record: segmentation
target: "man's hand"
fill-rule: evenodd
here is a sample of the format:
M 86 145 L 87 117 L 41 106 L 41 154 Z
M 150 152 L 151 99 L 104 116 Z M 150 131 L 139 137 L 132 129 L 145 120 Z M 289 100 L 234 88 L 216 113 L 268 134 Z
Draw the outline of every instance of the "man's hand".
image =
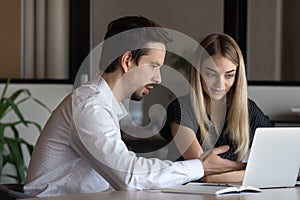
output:
M 215 148 L 203 153 L 200 157 L 204 170 L 204 174 L 205 176 L 215 174 L 219 174 L 221 173 L 245 169 L 246 165 L 247 164 L 243 163 L 221 158 L 221 157 L 218 155 L 226 152 L 229 150 L 229 146 L 220 146 L 222 147 Z

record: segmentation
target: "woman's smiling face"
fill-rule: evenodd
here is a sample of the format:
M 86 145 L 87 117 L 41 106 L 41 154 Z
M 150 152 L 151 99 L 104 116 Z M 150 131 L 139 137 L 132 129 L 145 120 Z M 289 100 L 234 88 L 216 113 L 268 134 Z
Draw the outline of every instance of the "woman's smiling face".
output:
M 201 72 L 201 79 L 204 92 L 213 100 L 217 101 L 223 99 L 231 88 L 234 83 L 237 69 L 237 66 L 231 61 L 225 57 L 220 55 L 214 55 L 210 57 L 209 57 L 202 62 L 201 67 L 200 74 Z

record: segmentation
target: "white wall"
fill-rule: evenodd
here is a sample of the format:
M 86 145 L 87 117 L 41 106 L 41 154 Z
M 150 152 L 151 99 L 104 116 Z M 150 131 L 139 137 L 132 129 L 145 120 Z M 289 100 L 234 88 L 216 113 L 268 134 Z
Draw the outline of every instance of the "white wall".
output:
M 248 91 L 249 97 L 253 99 L 260 107 L 264 112 L 270 116 L 270 118 L 277 119 L 296 119 L 300 121 L 300 117 L 298 113 L 291 112 L 291 108 L 300 108 L 300 86 L 248 86 Z
M 25 88 L 29 89 L 33 97 L 34 97 L 41 101 L 46 105 L 52 110 L 54 110 L 65 96 L 72 91 L 73 86 L 70 84 L 10 84 L 7 93 L 7 97 L 11 95 L 15 91 L 19 89 L 23 89 Z M 20 107 L 20 109 L 24 116 L 26 120 L 34 121 L 38 123 L 43 127 L 50 115 L 50 114 L 47 110 L 40 106 L 32 100 L 27 100 L 29 101 L 23 103 Z M 39 133 L 35 127 L 31 126 L 27 127 L 21 125 L 18 130 L 20 131 L 20 135 L 27 141 L 32 144 L 36 144 L 35 143 L 38 137 Z M 13 169 L 11 166 L 7 165 L 3 172 L 12 173 Z M 11 114 L 4 120 L 12 120 L 17 119 L 15 115 Z M 11 178 L 3 177 L 1 182 L 12 182 Z M 0 93 L 1 95 L 4 87 L 4 84 L 0 84 Z M 29 155 L 25 155 L 27 164 L 29 163 Z M 10 132 L 5 133 L 9 136 Z

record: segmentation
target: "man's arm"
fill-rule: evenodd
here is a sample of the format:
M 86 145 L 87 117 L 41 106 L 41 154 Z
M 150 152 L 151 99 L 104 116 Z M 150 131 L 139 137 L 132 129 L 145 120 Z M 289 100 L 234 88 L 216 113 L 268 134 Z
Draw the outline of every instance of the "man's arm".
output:
M 71 139 L 71 144 L 74 150 L 102 176 L 105 180 L 111 184 L 113 188 L 118 190 L 137 189 L 148 189 L 168 187 L 200 179 L 204 174 L 202 165 L 199 159 L 177 162 L 173 162 L 165 160 L 160 160 L 156 158 L 149 158 L 138 157 L 132 152 L 128 150 L 124 142 L 122 141 L 118 124 L 118 118 L 112 117 L 114 114 L 111 107 L 103 106 L 97 106 L 102 99 L 96 98 L 97 103 L 91 103 L 92 99 L 89 99 L 89 104 L 82 104 L 73 110 L 73 117 L 74 121 Z

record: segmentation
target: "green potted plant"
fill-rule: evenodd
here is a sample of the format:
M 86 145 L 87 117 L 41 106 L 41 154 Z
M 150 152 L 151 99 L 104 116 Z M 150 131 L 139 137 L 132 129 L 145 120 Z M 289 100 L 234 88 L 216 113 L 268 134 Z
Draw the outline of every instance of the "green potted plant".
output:
M 24 183 L 26 174 L 26 166 L 24 160 L 24 149 L 28 151 L 30 156 L 34 146 L 21 137 L 19 132 L 18 127 L 23 125 L 27 127 L 32 124 L 40 133 L 41 129 L 41 125 L 36 122 L 32 121 L 26 119 L 19 108 L 20 105 L 25 102 L 31 100 L 35 102 L 46 109 L 50 112 L 51 111 L 47 106 L 37 99 L 33 97 L 28 89 L 20 89 L 14 92 L 7 98 L 6 95 L 10 80 L 8 80 L 1 94 L 0 101 L 0 178 L 3 176 L 7 176 L 13 178 L 19 183 Z M 16 175 L 10 174 L 3 174 L 3 167 L 8 163 L 12 164 L 16 170 Z M 13 120 L 5 120 L 5 119 L 9 113 L 14 115 Z M 13 133 L 8 136 L 5 133 L 10 130 Z M 23 145 L 27 148 L 22 148 Z

